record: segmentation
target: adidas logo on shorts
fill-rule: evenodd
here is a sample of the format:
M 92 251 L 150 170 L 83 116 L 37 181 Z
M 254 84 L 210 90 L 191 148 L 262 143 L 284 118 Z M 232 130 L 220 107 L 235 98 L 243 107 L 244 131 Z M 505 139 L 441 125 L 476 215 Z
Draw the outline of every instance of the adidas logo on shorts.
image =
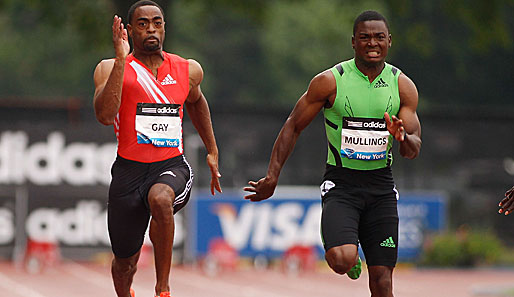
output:
M 393 237 L 390 237 L 388 238 L 381 243 L 380 246 L 385 247 L 396 248 L 396 246 L 392 238 Z

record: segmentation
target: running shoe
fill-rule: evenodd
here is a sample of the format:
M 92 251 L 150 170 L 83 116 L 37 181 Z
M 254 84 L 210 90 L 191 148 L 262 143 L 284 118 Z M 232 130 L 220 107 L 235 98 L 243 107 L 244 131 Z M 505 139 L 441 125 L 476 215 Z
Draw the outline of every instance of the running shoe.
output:
M 131 297 L 135 297 L 135 292 L 131 287 L 130 289 L 130 293 Z
M 358 260 L 356 265 L 350 269 L 347 273 L 347 275 L 350 279 L 355 280 L 359 278 L 362 271 L 362 263 L 360 257 L 358 257 Z
M 159 296 L 154 296 L 157 297 L 171 297 L 171 293 L 169 292 L 161 292 Z

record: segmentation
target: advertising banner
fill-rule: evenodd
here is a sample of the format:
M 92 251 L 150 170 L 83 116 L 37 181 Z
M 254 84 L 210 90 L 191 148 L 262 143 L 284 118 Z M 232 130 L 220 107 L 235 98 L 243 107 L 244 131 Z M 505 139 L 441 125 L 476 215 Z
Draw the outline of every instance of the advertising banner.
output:
M 280 256 L 289 248 L 296 245 L 316 247 L 319 255 L 323 256 L 323 250 L 320 233 L 321 205 L 319 190 L 315 187 L 309 188 L 291 187 L 286 189 L 278 190 L 272 198 L 258 203 L 252 203 L 243 199 L 244 193 L 224 191 L 223 195 L 214 199 L 207 192 L 200 192 L 190 206 L 194 208 L 191 228 L 194 232 L 194 246 L 197 256 L 205 255 L 209 250 L 209 244 L 217 239 L 222 239 L 238 251 L 242 257 L 253 257 L 261 255 L 271 258 Z M 429 231 L 437 231 L 445 228 L 446 203 L 444 197 L 439 194 L 427 194 L 407 193 L 401 196 L 398 205 L 400 220 L 399 257 L 401 261 L 414 260 L 419 254 L 422 247 L 424 234 Z
M 398 202 L 398 211 L 400 220 L 399 231 L 399 258 L 402 260 L 412 260 L 417 258 L 420 254 L 425 236 L 429 233 L 433 233 L 446 229 L 446 222 L 447 204 L 446 197 L 441 193 L 407 192 L 404 194 L 400 194 L 400 199 Z
M 0 257 L 11 258 L 15 249 L 22 253 L 28 240 L 56 244 L 60 249 L 64 257 L 75 259 L 88 259 L 98 252 L 110 252 L 110 244 L 107 227 L 107 210 L 108 188 L 111 179 L 110 168 L 116 156 L 117 145 L 111 128 L 94 127 L 98 133 L 90 133 L 93 129 L 92 125 L 85 125 L 77 127 L 64 127 L 60 129 L 52 124 L 28 125 L 22 129 L 17 129 L 0 131 L 0 189 L 9 195 L 0 196 Z M 184 244 L 183 214 L 179 213 L 175 218 L 176 231 L 174 249 L 182 251 Z M 23 195 L 19 198 L 15 189 L 22 189 Z M 151 244 L 147 235 L 146 243 Z
M 13 196 L 0 196 L 0 251 L 8 250 L 12 249 L 14 244 L 16 228 L 15 230 L 15 201 Z

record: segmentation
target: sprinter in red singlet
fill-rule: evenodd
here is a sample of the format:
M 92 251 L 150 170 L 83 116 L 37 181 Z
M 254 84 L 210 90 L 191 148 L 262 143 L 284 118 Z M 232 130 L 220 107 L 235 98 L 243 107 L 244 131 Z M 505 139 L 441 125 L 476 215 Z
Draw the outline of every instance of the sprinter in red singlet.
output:
M 188 203 L 193 177 L 192 171 L 183 154 L 182 120 L 185 107 L 207 150 L 207 162 L 211 172 L 211 193 L 221 192 L 218 167 L 218 151 L 212 126 L 208 104 L 200 88 L 203 77 L 203 70 L 198 62 L 164 52 L 162 48 L 165 35 L 164 15 L 161 7 L 152 1 L 138 1 L 130 7 L 126 30 L 120 17 L 115 15 L 112 28 L 115 58 L 102 60 L 97 66 L 94 73 L 95 90 L 94 105 L 96 116 L 99 122 L 105 125 L 113 125 L 118 142 L 118 155 L 112 167 L 112 180 L 109 190 L 108 213 L 108 227 L 114 258 L 112 262 L 112 273 L 114 285 L 118 297 L 135 296 L 131 286 L 146 231 L 150 222 L 150 238 L 154 247 L 156 275 L 155 295 L 161 297 L 170 296 L 169 276 L 171 267 L 174 232 L 174 214 Z M 131 54 L 128 36 L 132 37 L 133 49 Z

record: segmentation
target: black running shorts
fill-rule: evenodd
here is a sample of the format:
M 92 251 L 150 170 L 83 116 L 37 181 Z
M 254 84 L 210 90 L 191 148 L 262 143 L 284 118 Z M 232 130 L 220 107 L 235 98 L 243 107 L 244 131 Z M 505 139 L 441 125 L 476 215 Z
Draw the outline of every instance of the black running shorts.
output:
M 349 244 L 357 245 L 360 243 L 368 266 L 380 265 L 385 266 L 395 266 L 397 261 L 398 247 L 398 227 L 399 221 L 397 207 L 398 193 L 395 187 L 390 167 L 374 170 L 355 170 L 327 165 L 324 180 L 321 186 L 322 196 L 322 211 L 321 230 L 324 247 L 326 251 L 333 247 Z
M 108 211 L 108 228 L 113 252 L 117 257 L 126 258 L 131 256 L 138 252 L 143 243 L 150 217 L 150 210 L 148 202 L 148 192 L 153 184 L 162 183 L 170 186 L 175 194 L 173 209 L 175 213 L 185 206 L 189 199 L 193 178 L 192 170 L 183 155 L 166 160 L 152 163 L 144 163 L 128 160 L 118 156 L 111 169 L 112 179 L 109 190 Z

